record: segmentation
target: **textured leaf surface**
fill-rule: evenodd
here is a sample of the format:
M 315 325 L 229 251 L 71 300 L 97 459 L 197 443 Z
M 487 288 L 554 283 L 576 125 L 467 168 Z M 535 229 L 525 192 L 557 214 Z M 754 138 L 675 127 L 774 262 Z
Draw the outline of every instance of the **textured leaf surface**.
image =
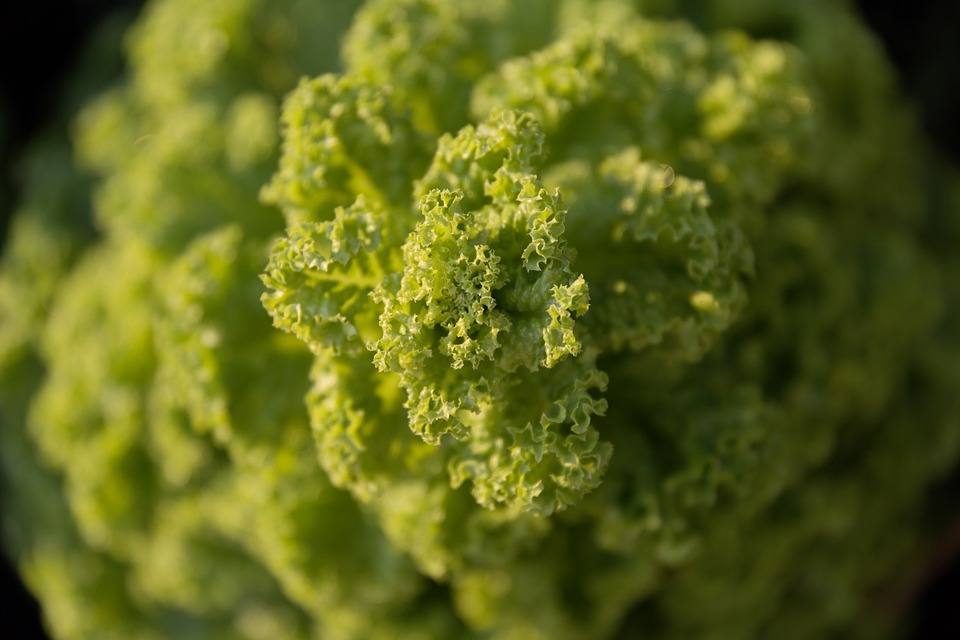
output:
M 959 459 L 957 201 L 927 158 L 876 44 L 838 3 L 644 0 L 323 0 L 153 0 L 128 37 L 129 77 L 88 105 L 75 121 L 76 169 L 64 142 L 40 145 L 25 168 L 24 202 L 0 266 L 0 429 L 5 540 L 58 638 L 581 640 L 585 638 L 877 638 L 888 624 L 874 611 L 875 597 L 923 542 L 921 523 L 938 509 L 930 490 Z

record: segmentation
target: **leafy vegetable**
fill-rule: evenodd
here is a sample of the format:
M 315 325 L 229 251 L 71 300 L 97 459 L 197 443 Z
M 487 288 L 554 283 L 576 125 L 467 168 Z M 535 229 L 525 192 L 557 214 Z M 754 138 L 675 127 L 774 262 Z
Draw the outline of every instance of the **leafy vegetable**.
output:
M 363 4 L 293 0 L 154 0 L 129 34 L 130 79 L 86 106 L 75 125 L 78 165 L 98 176 L 92 197 L 97 239 L 82 224 L 84 179 L 39 160 L 0 272 L 0 336 L 7 540 L 58 638 L 703 638 L 872 636 L 890 631 L 872 607 L 922 539 L 927 489 L 954 466 L 959 452 L 956 205 L 918 138 L 875 43 L 838 3 L 559 1 L 371 0 Z

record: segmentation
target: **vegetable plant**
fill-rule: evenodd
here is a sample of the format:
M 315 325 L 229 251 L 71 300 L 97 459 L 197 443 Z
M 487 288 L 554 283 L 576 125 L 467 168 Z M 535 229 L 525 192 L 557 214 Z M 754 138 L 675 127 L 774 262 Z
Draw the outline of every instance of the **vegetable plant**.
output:
M 880 49 L 843 3 L 716 0 L 367 0 L 153 0 L 127 35 L 128 77 L 89 102 L 74 121 L 72 153 L 54 144 L 38 147 L 0 274 L 0 366 L 6 539 L 56 638 L 816 638 L 885 636 L 894 623 L 881 614 L 889 588 L 922 546 L 935 504 L 926 495 L 953 467 L 960 451 L 955 188 L 921 141 Z

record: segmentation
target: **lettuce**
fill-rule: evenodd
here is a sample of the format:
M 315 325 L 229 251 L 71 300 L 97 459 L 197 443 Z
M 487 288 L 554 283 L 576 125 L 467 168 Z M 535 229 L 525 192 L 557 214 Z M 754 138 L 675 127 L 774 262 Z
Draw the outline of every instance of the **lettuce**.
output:
M 925 149 L 877 45 L 840 3 L 597 1 L 326 0 L 154 0 L 128 35 L 129 78 L 84 107 L 74 129 L 76 159 L 39 160 L 0 269 L 0 365 L 6 540 L 57 638 L 624 638 L 871 637 L 889 633 L 894 621 L 876 614 L 882 595 L 924 540 L 929 488 L 953 468 L 960 454 L 955 190 Z M 88 172 L 96 238 L 84 221 Z

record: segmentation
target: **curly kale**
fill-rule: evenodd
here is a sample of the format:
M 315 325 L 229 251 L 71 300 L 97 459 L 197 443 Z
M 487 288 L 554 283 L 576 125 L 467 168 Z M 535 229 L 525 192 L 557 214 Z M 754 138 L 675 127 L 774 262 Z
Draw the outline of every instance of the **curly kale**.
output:
M 210 0 L 153 0 L 128 36 L 129 78 L 84 108 L 74 126 L 76 167 L 62 150 L 41 152 L 0 270 L 0 367 L 6 540 L 57 638 L 463 638 L 510 639 L 879 637 L 892 631 L 877 609 L 884 591 L 923 540 L 927 491 L 960 457 L 958 192 L 930 158 L 876 45 L 841 3 L 716 0 L 368 0 Z M 98 237 L 83 222 L 89 196 Z M 85 171 L 98 176 L 88 197 Z

